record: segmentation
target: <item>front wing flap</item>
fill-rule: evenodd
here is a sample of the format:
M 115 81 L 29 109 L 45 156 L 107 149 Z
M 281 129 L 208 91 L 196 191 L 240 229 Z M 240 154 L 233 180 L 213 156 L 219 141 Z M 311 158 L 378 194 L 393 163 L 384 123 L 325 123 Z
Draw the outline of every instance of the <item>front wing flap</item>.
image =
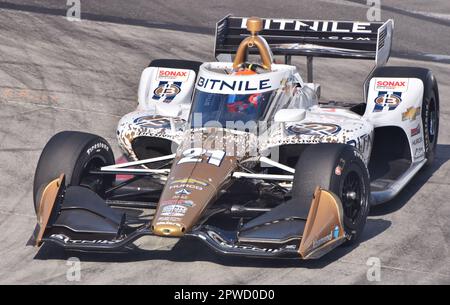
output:
M 42 193 L 37 214 L 37 224 L 33 233 L 27 245 L 40 246 L 45 233 L 46 229 L 51 217 L 54 217 L 56 212 L 54 208 L 57 201 L 61 200 L 63 189 L 64 184 L 65 186 L 65 175 L 61 173 L 60 177 L 50 182 L 44 189 Z

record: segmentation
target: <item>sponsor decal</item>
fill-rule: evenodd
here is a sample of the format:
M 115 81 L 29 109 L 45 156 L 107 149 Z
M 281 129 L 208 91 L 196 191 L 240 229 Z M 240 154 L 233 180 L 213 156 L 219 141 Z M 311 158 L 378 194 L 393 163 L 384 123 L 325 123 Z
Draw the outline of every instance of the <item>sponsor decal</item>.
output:
M 382 91 L 399 92 L 403 93 L 407 91 L 409 83 L 409 80 L 405 78 L 401 79 L 376 79 L 375 82 L 375 90 L 378 91 Z
M 420 137 L 416 139 L 412 142 L 412 145 L 418 145 L 422 143 L 423 143 L 423 137 Z
M 194 190 L 203 191 L 204 187 L 200 186 L 196 184 L 174 184 L 169 186 L 169 189 L 178 189 L 185 188 Z
M 182 218 L 174 217 L 160 217 L 159 216 L 158 221 L 163 222 L 178 222 L 182 221 Z
M 207 91 L 215 91 L 219 92 L 228 90 L 237 93 L 252 92 L 256 92 L 267 91 L 272 88 L 270 79 L 258 79 L 236 80 L 230 80 L 212 79 L 203 77 L 199 77 L 197 84 L 197 88 L 206 90 Z
M 191 200 L 186 200 L 173 199 L 169 200 L 165 200 L 160 203 L 161 206 L 172 205 L 180 205 L 186 207 L 192 207 L 194 206 L 194 202 Z
M 304 135 L 308 135 L 315 136 L 313 135 L 328 136 L 335 135 L 341 131 L 341 127 L 337 125 L 333 124 L 323 123 L 301 123 L 292 125 L 287 128 L 287 131 L 291 134 Z
M 336 225 L 333 231 L 333 239 L 335 239 L 339 238 L 340 232 L 339 226 L 337 225 Z
M 191 178 L 186 178 L 182 179 L 178 179 L 171 182 L 171 184 L 184 184 L 182 183 L 189 184 L 193 184 L 203 186 L 208 186 L 208 183 L 205 182 L 197 179 Z
M 182 217 L 186 214 L 187 210 L 187 207 L 177 204 L 173 204 L 175 205 L 171 205 L 163 206 L 160 216 L 180 217 Z
M 181 189 L 175 192 L 176 195 L 189 195 L 193 192 L 189 190 L 185 189 L 187 188 L 182 188 L 184 189 Z
M 372 141 L 371 135 L 369 134 L 365 134 L 353 140 L 348 141 L 347 144 L 354 146 L 357 149 L 362 153 L 364 153 L 370 149 Z
M 102 149 L 109 151 L 109 147 L 105 143 L 99 142 L 90 147 L 86 152 L 89 155 L 91 155 L 92 152 L 98 152 Z
M 167 118 L 159 116 L 145 116 L 134 119 L 133 123 L 141 127 L 148 128 L 170 128 L 170 120 Z M 183 122 L 183 120 L 175 118 L 174 120 L 176 123 Z
M 180 200 L 179 199 L 178 204 L 180 204 L 187 207 L 191 207 L 195 206 L 194 202 L 191 200 Z
M 376 29 L 371 29 L 371 23 L 367 22 L 354 22 L 332 21 L 313 21 L 293 19 L 263 19 L 264 26 L 264 30 L 284 30 L 297 31 L 320 32 L 345 33 L 354 34 L 365 34 L 376 33 Z M 241 25 L 241 29 L 246 29 L 246 23 L 249 18 L 242 18 Z
M 396 109 L 402 101 L 401 97 L 402 93 L 400 92 L 389 93 L 385 91 L 381 91 L 378 96 L 375 100 L 375 106 L 373 112 L 381 112 L 385 110 L 391 111 Z
M 320 239 L 313 242 L 313 248 L 317 248 L 328 242 L 332 240 L 333 236 L 333 232 L 331 232 L 331 233 Z
M 261 248 L 254 246 L 250 246 L 235 244 L 231 244 L 226 240 L 220 236 L 220 235 L 213 231 L 209 230 L 207 233 L 213 240 L 221 245 L 231 249 L 252 250 L 250 251 L 261 252 L 276 253 L 280 251 L 282 250 L 279 248 Z
M 345 166 L 345 160 L 341 158 L 338 165 L 337 165 L 335 169 L 335 173 L 337 176 L 341 176 Z
M 183 82 L 188 80 L 190 72 L 187 70 L 172 69 L 164 68 L 159 68 L 157 72 L 157 80 L 160 81 L 179 81 Z
M 59 240 L 65 243 L 66 244 L 99 244 L 110 245 L 115 244 L 121 242 L 121 240 L 113 240 L 115 241 L 107 240 L 72 240 L 68 237 L 66 235 L 58 234 L 54 234 L 49 237 L 51 238 Z
M 339 237 L 340 233 L 340 229 L 338 225 L 336 225 L 332 231 L 329 234 L 322 238 L 313 242 L 313 244 L 312 248 L 314 249 L 319 247 L 332 240 L 340 238 Z
M 416 159 L 423 158 L 425 155 L 425 151 L 423 147 L 418 147 L 420 148 L 416 148 L 414 155 L 415 160 Z
M 362 154 L 359 150 L 354 150 L 353 153 L 354 151 L 354 156 L 362 160 L 364 160 L 364 156 Z
M 159 226 L 160 225 L 171 225 L 175 226 L 182 227 L 182 224 L 174 222 L 164 221 L 158 221 L 155 225 Z
M 226 154 L 223 150 L 208 150 L 200 148 L 192 148 L 186 150 L 182 153 L 183 157 L 179 160 L 177 164 L 192 163 L 198 163 L 204 161 L 203 156 L 207 156 L 207 160 L 205 161 L 207 164 L 211 164 L 220 167 L 224 158 Z
M 188 200 L 189 198 L 188 196 L 184 195 L 174 195 L 170 198 L 180 200 Z
M 421 112 L 421 107 L 410 107 L 408 108 L 407 108 L 406 112 L 402 113 L 402 121 L 407 121 L 407 120 L 411 121 L 415 121 L 418 116 L 420 116 Z
M 181 92 L 181 86 L 182 82 L 176 82 L 160 81 L 158 87 L 153 91 L 153 95 L 152 99 L 157 100 L 161 100 L 162 98 L 165 103 L 170 103 L 175 97 L 177 95 Z
M 411 137 L 413 137 L 420 134 L 421 130 L 420 124 L 415 128 L 411 129 Z

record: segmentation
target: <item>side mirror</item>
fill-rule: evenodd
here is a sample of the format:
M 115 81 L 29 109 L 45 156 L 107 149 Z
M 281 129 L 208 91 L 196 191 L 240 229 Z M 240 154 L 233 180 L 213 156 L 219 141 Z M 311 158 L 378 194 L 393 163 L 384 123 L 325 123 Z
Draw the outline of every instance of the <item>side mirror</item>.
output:
M 279 123 L 292 122 L 297 122 L 303 120 L 306 116 L 306 110 L 302 109 L 281 109 L 275 114 L 274 121 Z
M 159 115 L 165 116 L 171 118 L 177 117 L 181 115 L 182 114 L 182 110 L 180 106 L 175 104 L 171 104 L 160 102 L 159 101 L 156 105 L 156 110 Z

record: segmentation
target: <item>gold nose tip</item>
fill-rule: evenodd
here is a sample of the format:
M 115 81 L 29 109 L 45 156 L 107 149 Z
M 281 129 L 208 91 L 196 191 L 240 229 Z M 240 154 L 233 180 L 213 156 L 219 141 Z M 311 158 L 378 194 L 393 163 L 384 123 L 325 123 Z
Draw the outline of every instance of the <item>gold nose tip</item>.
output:
M 263 22 L 261 18 L 257 17 L 250 17 L 247 21 L 246 26 L 248 31 L 252 33 L 252 35 L 254 35 L 259 32 L 262 31 L 263 27 Z
M 158 224 L 153 226 L 152 225 L 152 230 L 155 235 L 161 236 L 180 237 L 184 235 L 185 229 L 184 227 L 180 225 L 170 224 Z

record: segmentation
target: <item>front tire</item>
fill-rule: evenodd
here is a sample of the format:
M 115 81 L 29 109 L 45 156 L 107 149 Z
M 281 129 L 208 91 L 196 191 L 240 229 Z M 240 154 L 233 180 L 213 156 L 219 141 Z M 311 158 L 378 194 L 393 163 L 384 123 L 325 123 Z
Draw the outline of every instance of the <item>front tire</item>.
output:
M 369 211 L 370 186 L 368 169 L 362 160 L 359 153 L 352 146 L 344 144 L 313 144 L 306 148 L 297 163 L 292 191 L 293 198 L 303 206 L 305 211 L 309 211 L 311 203 L 312 196 L 316 187 L 319 186 L 332 192 L 338 196 L 341 200 L 344 212 L 344 228 L 349 237 L 347 244 L 352 244 L 356 242 L 361 235 L 364 228 Z
M 43 150 L 39 159 L 35 174 L 33 188 L 34 211 L 38 212 L 40 200 L 42 192 L 46 185 L 64 173 L 66 178 L 66 185 L 82 185 L 90 188 L 101 196 L 107 188 L 112 186 L 115 176 L 113 175 L 96 175 L 90 174 L 91 170 L 98 169 L 103 166 L 111 165 L 115 163 L 114 155 L 110 146 L 104 138 L 95 135 L 87 133 L 72 131 L 63 131 L 53 136 L 46 145 Z

